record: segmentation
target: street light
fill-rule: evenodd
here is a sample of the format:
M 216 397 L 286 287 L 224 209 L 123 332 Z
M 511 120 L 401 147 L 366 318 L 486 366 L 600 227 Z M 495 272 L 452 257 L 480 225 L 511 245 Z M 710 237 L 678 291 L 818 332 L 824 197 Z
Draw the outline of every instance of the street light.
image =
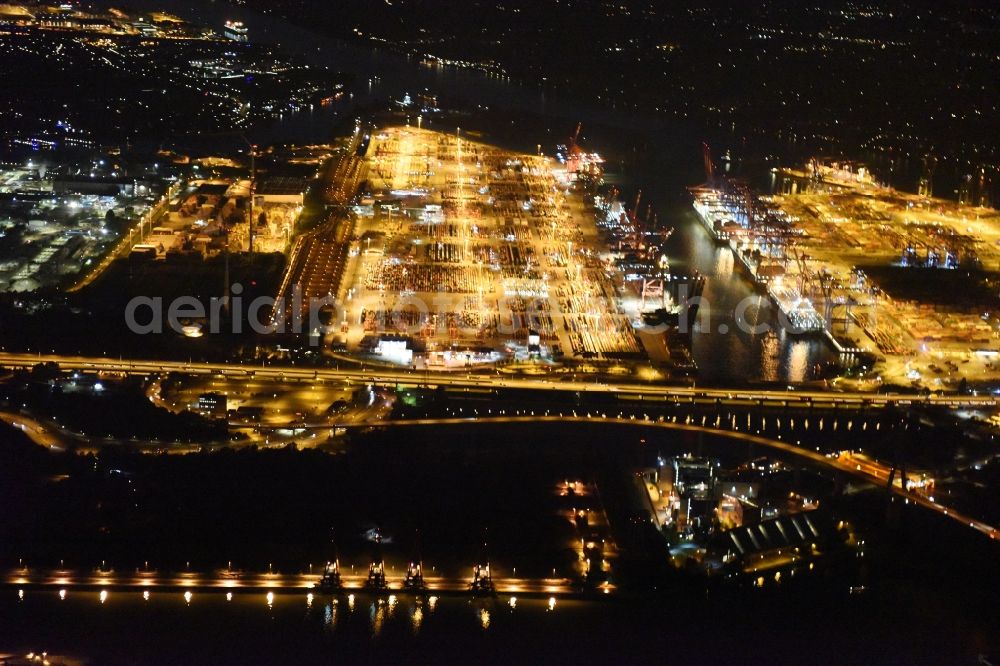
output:
M 249 189 L 249 222 L 248 247 L 251 267 L 253 260 L 253 243 L 255 222 L 253 214 L 254 208 L 255 176 L 255 159 L 256 145 L 251 143 L 243 134 L 240 135 L 249 147 L 251 169 Z

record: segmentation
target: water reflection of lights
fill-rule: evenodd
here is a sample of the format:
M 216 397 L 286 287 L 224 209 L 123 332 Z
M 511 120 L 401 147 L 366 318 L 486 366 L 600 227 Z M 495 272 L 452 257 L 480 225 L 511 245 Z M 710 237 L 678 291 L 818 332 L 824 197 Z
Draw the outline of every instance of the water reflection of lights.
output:
M 550 597 L 548 601 L 548 610 L 550 611 L 554 610 L 556 603 L 556 598 L 554 597 Z
M 355 601 L 355 596 L 353 593 L 348 595 L 348 604 L 350 609 L 352 610 L 354 609 Z
M 430 596 L 428 600 L 428 604 L 430 611 L 434 612 L 438 599 L 436 596 Z
M 23 600 L 25 595 L 24 591 L 23 589 L 19 589 L 18 592 L 18 596 L 19 600 Z
M 379 636 L 383 628 L 387 613 L 387 608 L 381 599 L 370 605 L 371 633 L 373 637 Z
M 788 380 L 794 382 L 803 381 L 807 376 L 809 356 L 809 344 L 803 341 L 797 341 L 791 345 L 788 361 Z
M 490 615 L 489 611 L 482 607 L 479 612 L 479 617 L 481 625 L 483 629 L 488 629 L 490 624 Z
M 101 590 L 99 596 L 100 603 L 103 604 L 108 598 L 109 594 L 107 590 Z
M 268 592 L 266 596 L 266 598 L 267 604 L 269 608 L 273 607 L 274 597 L 274 593 L 272 592 Z
M 420 629 L 422 625 L 423 619 L 423 610 L 421 606 L 417 605 L 413 610 L 411 614 L 413 633 L 416 634 Z
M 186 591 L 183 596 L 184 596 L 185 602 L 189 605 L 193 596 L 191 592 L 190 591 Z
M 61 589 L 59 592 L 59 596 L 60 600 L 65 600 L 67 593 L 66 589 Z
M 226 601 L 231 601 L 233 597 L 233 593 L 231 592 L 227 592 L 226 595 Z
M 335 598 L 333 603 L 324 606 L 324 624 L 331 630 L 335 628 L 337 623 L 337 612 L 338 608 Z
M 144 590 L 142 594 L 143 600 L 148 601 L 150 597 L 150 593 L 149 590 Z
M 306 597 L 307 607 L 311 607 L 312 606 L 314 597 L 312 593 L 308 593 Z
M 509 601 L 509 605 L 512 609 L 516 608 L 517 601 L 516 597 L 512 596 Z

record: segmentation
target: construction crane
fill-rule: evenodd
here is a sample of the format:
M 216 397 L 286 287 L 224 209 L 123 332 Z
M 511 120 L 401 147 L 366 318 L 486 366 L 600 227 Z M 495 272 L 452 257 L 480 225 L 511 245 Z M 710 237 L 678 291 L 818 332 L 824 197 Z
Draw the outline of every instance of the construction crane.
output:
M 808 266 L 809 255 L 802 252 L 797 247 L 793 247 L 792 252 L 795 259 L 798 270 L 797 288 L 800 294 L 805 297 L 809 297 L 813 295 L 814 289 L 813 275 Z
M 646 277 L 642 278 L 641 300 L 639 311 L 641 313 L 646 311 L 646 306 L 654 299 L 658 299 L 660 308 L 665 308 L 667 296 L 665 286 L 665 280 L 668 280 L 670 276 L 670 270 L 669 261 L 666 255 L 661 255 L 658 262 L 656 274 L 651 277 Z
M 937 158 L 931 154 L 927 154 L 923 159 L 923 171 L 919 185 L 919 195 L 927 197 L 933 197 L 933 179 L 937 164 Z
M 991 178 L 987 175 L 986 166 L 980 167 L 980 172 L 978 182 L 978 196 L 976 199 L 976 203 L 979 207 L 988 208 L 990 205 L 990 196 Z
M 581 132 L 582 126 L 582 122 L 578 122 L 574 134 L 570 138 L 569 146 L 568 147 L 568 151 L 571 156 L 580 152 L 581 151 L 578 145 L 578 140 Z
M 582 122 L 579 122 L 576 127 L 575 132 L 570 136 L 568 144 L 566 148 L 566 165 L 568 173 L 575 173 L 579 172 L 582 159 L 582 150 L 579 146 L 579 137 L 582 127 Z
M 818 279 L 819 284 L 823 297 L 823 320 L 824 324 L 828 329 L 832 330 L 832 321 L 834 303 L 832 294 L 834 285 L 833 280 L 833 276 L 824 269 L 819 270 Z
M 702 143 L 704 165 L 706 178 L 706 185 L 710 186 L 714 186 L 715 182 L 714 169 L 710 148 L 707 142 Z

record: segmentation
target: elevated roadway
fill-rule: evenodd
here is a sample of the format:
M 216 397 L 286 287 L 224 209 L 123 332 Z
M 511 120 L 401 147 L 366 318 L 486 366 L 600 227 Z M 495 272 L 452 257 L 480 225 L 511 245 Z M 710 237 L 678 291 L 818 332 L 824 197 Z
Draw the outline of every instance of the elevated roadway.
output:
M 340 369 L 234 363 L 187 362 L 170 360 L 132 360 L 112 358 L 0 352 L 0 366 L 8 368 L 29 368 L 40 363 L 52 362 L 69 371 L 100 372 L 124 374 L 156 374 L 170 372 L 194 375 L 215 375 L 231 378 L 255 378 L 276 381 L 340 382 L 381 386 L 442 386 L 457 389 L 488 389 L 501 388 L 545 392 L 605 393 L 624 400 L 674 401 L 767 406 L 791 406 L 824 408 L 909 406 L 918 405 L 979 409 L 996 409 L 1000 403 L 995 395 L 934 395 L 924 396 L 810 390 L 742 388 L 711 388 L 582 380 L 564 377 L 552 378 L 517 377 L 458 372 L 432 372 L 381 367 Z

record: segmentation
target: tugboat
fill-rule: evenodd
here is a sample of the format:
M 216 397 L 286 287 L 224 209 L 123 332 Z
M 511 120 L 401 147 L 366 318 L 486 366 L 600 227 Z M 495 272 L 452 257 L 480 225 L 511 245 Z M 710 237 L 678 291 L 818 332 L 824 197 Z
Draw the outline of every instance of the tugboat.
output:
M 491 575 L 491 570 L 489 554 L 488 530 L 484 534 L 482 549 L 480 556 L 480 561 L 485 563 L 475 565 L 473 571 L 473 578 L 469 585 L 469 589 L 474 597 L 483 596 L 496 596 L 495 587 Z
M 484 564 L 478 564 L 474 566 L 473 579 L 469 585 L 470 592 L 475 596 L 495 596 L 496 592 L 494 584 L 491 577 L 490 565 L 488 561 Z
M 323 575 L 316 587 L 319 591 L 336 593 L 342 590 L 343 586 L 339 569 L 339 554 L 336 543 L 336 539 L 331 528 L 331 540 L 332 560 L 328 560 L 325 566 Z
M 422 560 L 420 552 L 420 534 L 418 529 L 414 537 L 414 547 L 413 554 L 407 569 L 402 588 L 418 595 L 423 595 L 427 588 L 422 572 Z
M 376 592 L 385 592 L 388 588 L 384 568 L 384 560 L 382 550 L 382 544 L 383 538 L 380 530 L 376 527 L 372 532 L 372 539 L 374 546 L 372 561 L 370 562 L 368 575 L 365 586 L 365 589 Z
M 388 586 L 384 571 L 384 562 L 380 557 L 370 563 L 368 577 L 365 586 L 366 589 L 376 592 L 382 592 L 388 590 Z
M 343 586 L 339 569 L 339 561 L 335 559 L 331 562 L 327 562 L 324 570 L 324 574 L 317 586 L 320 591 L 336 593 L 342 591 Z
M 422 565 L 420 561 L 413 561 L 409 563 L 403 584 L 403 588 L 408 591 L 416 593 L 422 593 L 426 591 L 426 585 L 422 573 Z

